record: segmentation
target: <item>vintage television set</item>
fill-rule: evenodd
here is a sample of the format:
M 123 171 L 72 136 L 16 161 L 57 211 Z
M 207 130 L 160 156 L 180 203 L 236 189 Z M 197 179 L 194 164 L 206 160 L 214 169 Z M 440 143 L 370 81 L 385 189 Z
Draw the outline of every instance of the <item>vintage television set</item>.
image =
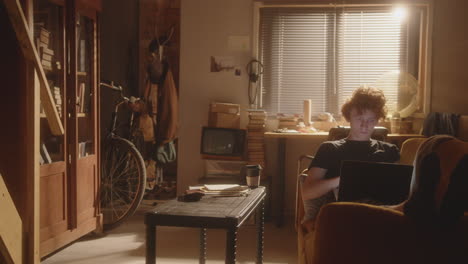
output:
M 220 128 L 216 127 L 202 127 L 201 147 L 200 152 L 203 159 L 226 160 L 242 160 L 244 159 L 246 132 L 245 130 L 241 129 Z

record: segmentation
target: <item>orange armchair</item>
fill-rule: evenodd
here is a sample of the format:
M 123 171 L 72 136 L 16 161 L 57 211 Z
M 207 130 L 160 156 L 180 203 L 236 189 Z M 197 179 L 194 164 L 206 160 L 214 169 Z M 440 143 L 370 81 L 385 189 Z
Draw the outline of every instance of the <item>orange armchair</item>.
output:
M 328 204 L 321 209 L 315 223 L 311 222 L 301 223 L 304 212 L 300 190 L 298 187 L 296 226 L 298 234 L 298 255 L 299 263 L 320 264 L 357 263 L 361 264 L 374 263 L 425 263 L 468 263 L 468 216 L 466 212 L 459 222 L 449 231 L 435 228 L 431 229 L 400 211 L 380 206 L 344 202 Z M 442 177 L 440 182 L 447 184 L 447 178 L 442 178 L 450 174 L 460 157 L 464 157 L 464 164 L 467 160 L 468 143 L 453 138 L 440 144 L 425 144 L 432 146 L 439 157 Z M 423 141 L 413 141 L 406 146 L 416 151 Z M 422 156 L 418 151 L 415 172 L 420 171 L 418 156 Z M 468 177 L 468 173 L 465 165 L 462 173 L 464 177 Z M 402 146 L 402 159 L 405 150 Z M 414 155 L 414 152 L 408 151 L 409 155 Z

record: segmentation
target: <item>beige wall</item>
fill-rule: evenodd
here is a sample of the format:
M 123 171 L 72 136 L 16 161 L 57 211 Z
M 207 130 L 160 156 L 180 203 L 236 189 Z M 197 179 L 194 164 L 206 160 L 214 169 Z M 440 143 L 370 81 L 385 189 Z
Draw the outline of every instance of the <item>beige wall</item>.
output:
M 203 164 L 199 154 L 200 134 L 200 127 L 207 124 L 207 109 L 210 101 L 225 101 L 241 104 L 244 112 L 247 106 L 246 90 L 247 82 L 244 72 L 242 78 L 234 77 L 232 73 L 209 73 L 209 56 L 214 55 L 231 55 L 227 49 L 227 37 L 233 35 L 252 35 L 252 0 L 182 0 L 181 21 L 181 64 L 180 87 L 180 122 L 181 130 L 180 134 L 178 176 L 178 189 L 179 193 L 186 189 L 187 185 L 196 183 L 197 179 L 203 174 Z M 431 94 L 433 111 L 468 113 L 467 99 L 468 69 L 468 30 L 465 25 L 468 25 L 467 16 L 465 10 L 468 10 L 468 1 L 456 0 L 435 0 L 434 21 L 432 73 L 432 89 Z M 286 213 L 292 213 L 294 204 L 296 161 L 300 154 L 306 153 L 313 154 L 316 148 L 316 142 L 309 140 L 291 140 L 286 147 L 286 170 L 289 177 L 286 181 Z M 269 166 L 266 173 L 273 174 L 275 170 L 275 149 L 271 142 L 267 147 L 268 154 L 267 159 Z M 249 54 L 239 54 L 238 57 L 244 66 L 250 58 Z M 242 121 L 245 125 L 246 119 L 244 114 Z
M 246 121 L 245 110 L 248 104 L 247 93 L 247 86 L 248 82 L 244 70 L 246 65 L 251 57 L 251 51 L 241 52 L 228 51 L 228 36 L 252 36 L 252 0 L 181 0 L 181 40 L 180 83 L 180 118 L 178 176 L 178 184 L 177 188 L 179 193 L 183 192 L 188 185 L 195 184 L 199 177 L 203 176 L 204 168 L 199 152 L 200 146 L 201 127 L 207 124 L 209 103 L 213 101 L 237 103 L 241 105 L 243 113 L 241 120 L 243 125 Z M 210 57 L 212 56 L 234 56 L 242 70 L 242 74 L 239 78 L 231 72 L 210 73 Z
M 432 92 L 431 96 L 432 106 L 432 110 L 438 112 L 450 112 L 455 113 L 468 114 L 468 16 L 466 10 L 468 10 L 468 1 L 458 0 L 435 0 L 433 31 L 433 35 L 432 42 L 433 46 L 432 59 Z

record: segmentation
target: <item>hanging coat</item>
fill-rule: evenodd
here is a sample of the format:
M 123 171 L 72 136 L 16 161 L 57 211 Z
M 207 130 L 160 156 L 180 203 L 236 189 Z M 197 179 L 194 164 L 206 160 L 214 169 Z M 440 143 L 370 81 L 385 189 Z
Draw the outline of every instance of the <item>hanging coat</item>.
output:
M 165 76 L 164 80 L 161 86 L 159 87 L 157 121 L 156 132 L 157 130 L 156 137 L 157 145 L 160 146 L 164 144 L 172 141 L 177 138 L 178 122 L 178 98 L 177 91 L 171 70 L 168 69 Z

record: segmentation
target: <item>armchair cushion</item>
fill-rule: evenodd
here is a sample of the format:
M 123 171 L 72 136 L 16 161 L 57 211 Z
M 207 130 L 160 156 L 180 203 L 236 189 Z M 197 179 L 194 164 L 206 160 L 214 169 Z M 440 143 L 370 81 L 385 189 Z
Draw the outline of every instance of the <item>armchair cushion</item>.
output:
M 468 263 L 468 216 L 465 216 L 452 232 L 429 230 L 398 211 L 382 207 L 363 204 L 341 202 L 328 204 L 322 208 L 317 219 L 313 240 L 312 260 L 308 263 L 331 264 L 345 263 L 349 264 L 356 263 L 362 264 L 369 263 L 397 263 L 401 264 L 430 263 Z

